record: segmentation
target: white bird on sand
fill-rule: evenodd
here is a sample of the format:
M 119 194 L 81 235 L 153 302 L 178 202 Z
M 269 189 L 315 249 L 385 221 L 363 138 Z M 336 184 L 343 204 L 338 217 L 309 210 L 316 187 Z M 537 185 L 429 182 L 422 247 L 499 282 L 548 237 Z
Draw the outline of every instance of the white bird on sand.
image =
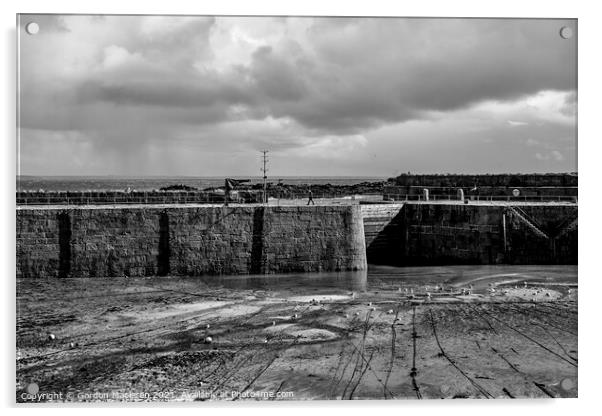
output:
M 55 340 L 56 338 L 55 334 L 51 333 L 48 333 L 48 339 L 51 340 Z
M 212 341 L 212 337 L 208 336 L 209 337 L 205 337 L 204 342 L 207 344 L 212 343 L 213 339 Z
M 394 310 L 393 312 L 393 309 L 390 309 L 386 312 L 389 314 L 393 314 Z

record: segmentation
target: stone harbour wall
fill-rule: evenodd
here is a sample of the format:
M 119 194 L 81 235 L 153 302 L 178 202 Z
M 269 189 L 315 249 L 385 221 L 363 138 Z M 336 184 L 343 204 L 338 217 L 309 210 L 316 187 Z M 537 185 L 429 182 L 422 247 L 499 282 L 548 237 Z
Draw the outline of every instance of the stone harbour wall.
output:
M 527 205 L 418 203 L 399 204 L 295 207 L 167 205 L 60 207 L 17 207 L 17 277 L 67 277 L 182 276 L 364 270 L 368 263 L 399 266 L 469 264 L 577 264 L 578 250 L 577 205 L 544 203 Z
M 399 186 L 443 187 L 472 187 L 476 186 L 483 187 L 578 187 L 578 177 L 577 173 L 558 173 L 536 174 L 508 174 L 478 174 L 474 175 L 466 174 L 402 174 L 389 180 Z
M 367 267 L 361 214 L 359 206 L 329 207 L 215 207 L 175 206 L 165 207 L 140 206 L 136 207 L 71 207 L 63 209 L 54 207 L 17 207 L 17 277 L 107 277 L 167 275 L 190 276 L 209 274 L 241 274 L 357 270 L 362 270 Z
M 390 222 L 376 235 L 367 240 L 367 255 L 369 263 L 401 266 L 471 264 L 577 264 L 578 250 L 577 205 L 565 204 L 503 205 L 440 204 L 412 203 L 408 202 Z

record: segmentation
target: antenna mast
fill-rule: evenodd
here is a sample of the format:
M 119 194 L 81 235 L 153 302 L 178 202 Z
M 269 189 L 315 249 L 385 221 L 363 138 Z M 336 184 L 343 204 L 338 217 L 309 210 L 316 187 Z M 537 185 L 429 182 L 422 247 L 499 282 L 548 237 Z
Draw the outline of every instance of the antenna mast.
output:
M 261 153 L 262 153 L 263 167 L 260 169 L 263 173 L 263 204 L 267 204 L 268 200 L 267 193 L 267 170 L 268 172 L 267 164 L 268 160 L 267 156 L 268 150 L 262 150 Z

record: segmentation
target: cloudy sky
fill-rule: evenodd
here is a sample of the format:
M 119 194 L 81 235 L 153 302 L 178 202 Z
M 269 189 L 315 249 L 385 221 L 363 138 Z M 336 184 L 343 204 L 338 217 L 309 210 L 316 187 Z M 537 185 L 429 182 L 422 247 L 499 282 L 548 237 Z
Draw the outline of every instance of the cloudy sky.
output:
M 342 18 L 97 16 L 24 16 L 20 20 L 20 173 L 30 175 L 173 175 L 210 176 L 259 175 L 259 150 L 269 149 L 271 175 L 358 176 L 391 176 L 404 172 L 545 172 L 576 171 L 576 52 L 576 20 L 553 20 Z M 40 24 L 39 34 L 29 36 L 23 29 L 30 20 Z M 567 40 L 558 35 L 562 26 L 573 27 L 574 36 Z

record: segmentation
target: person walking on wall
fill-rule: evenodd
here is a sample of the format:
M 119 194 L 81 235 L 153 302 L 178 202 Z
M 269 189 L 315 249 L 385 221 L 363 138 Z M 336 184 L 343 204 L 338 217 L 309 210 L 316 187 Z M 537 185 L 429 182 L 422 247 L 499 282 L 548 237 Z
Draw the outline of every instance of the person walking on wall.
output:
M 308 194 L 308 201 L 307 205 L 310 205 L 310 202 L 313 205 L 315 205 L 315 203 L 313 199 L 313 194 L 311 189 L 310 187 Z

